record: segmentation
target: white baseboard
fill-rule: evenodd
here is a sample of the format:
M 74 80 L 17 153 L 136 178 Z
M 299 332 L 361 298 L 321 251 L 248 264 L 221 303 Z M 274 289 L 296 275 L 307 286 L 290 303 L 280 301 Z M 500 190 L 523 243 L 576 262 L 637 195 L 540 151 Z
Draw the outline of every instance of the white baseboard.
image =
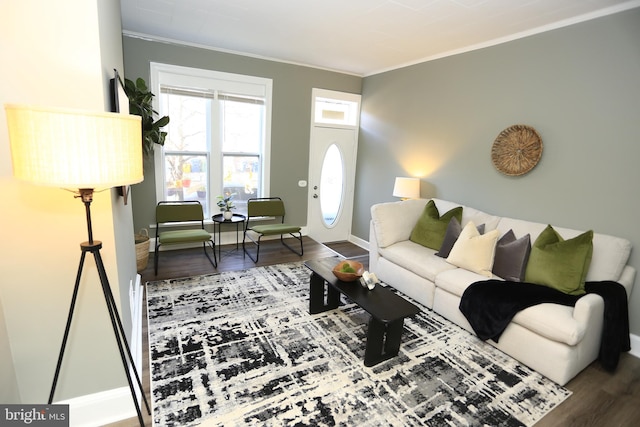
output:
M 369 250 L 369 242 L 363 239 L 356 237 L 358 236 L 351 235 L 349 238 L 349 242 L 350 242 L 366 250 Z
M 630 354 L 638 358 L 640 358 L 640 336 L 632 334 L 630 336 L 631 347 Z
M 141 381 L 142 381 L 142 371 L 143 367 L 142 363 L 143 345 L 142 333 L 143 321 L 143 294 L 144 290 L 141 283 L 141 275 L 137 273 L 135 283 L 132 283 L 129 290 L 130 296 L 130 305 L 132 324 L 131 338 L 129 343 L 133 361 Z M 135 385 L 135 375 L 132 369 L 130 369 L 130 374 Z M 139 402 L 141 397 L 139 391 L 136 386 L 137 397 Z
M 54 403 L 59 404 L 68 404 L 70 413 L 70 427 L 95 427 L 116 422 L 124 419 L 133 418 L 137 418 L 137 414 L 129 388 L 128 386 L 83 396 Z M 147 410 L 142 405 L 141 410 Z

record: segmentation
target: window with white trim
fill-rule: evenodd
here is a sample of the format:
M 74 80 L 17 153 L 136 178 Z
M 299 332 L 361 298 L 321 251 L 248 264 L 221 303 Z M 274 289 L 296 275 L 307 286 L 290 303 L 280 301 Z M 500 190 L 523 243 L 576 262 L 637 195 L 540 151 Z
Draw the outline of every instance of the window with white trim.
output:
M 216 204 L 219 196 L 233 195 L 234 212 L 246 214 L 246 202 L 249 198 L 268 196 L 269 180 L 268 162 L 270 143 L 271 92 L 272 84 L 270 79 L 160 64 L 152 64 L 151 82 L 156 94 L 157 110 L 161 116 L 168 115 L 171 123 L 165 128 L 167 135 L 164 147 L 156 152 L 156 189 L 158 200 L 198 200 L 203 204 L 206 218 L 221 212 Z

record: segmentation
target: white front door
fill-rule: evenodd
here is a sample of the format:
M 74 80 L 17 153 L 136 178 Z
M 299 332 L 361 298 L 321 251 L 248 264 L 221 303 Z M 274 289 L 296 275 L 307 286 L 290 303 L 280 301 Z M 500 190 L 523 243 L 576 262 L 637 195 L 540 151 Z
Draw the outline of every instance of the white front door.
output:
M 336 128 L 321 126 L 312 126 L 310 142 L 309 185 L 308 217 L 307 224 L 309 236 L 319 242 L 331 242 L 348 240 L 351 232 L 357 147 L 357 129 Z

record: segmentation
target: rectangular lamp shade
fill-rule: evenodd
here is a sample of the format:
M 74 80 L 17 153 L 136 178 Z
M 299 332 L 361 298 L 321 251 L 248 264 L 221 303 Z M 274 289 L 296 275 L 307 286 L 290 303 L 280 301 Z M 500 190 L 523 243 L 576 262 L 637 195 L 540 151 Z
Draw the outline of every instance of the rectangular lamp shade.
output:
M 408 199 L 416 199 L 420 197 L 420 180 L 417 178 L 400 177 L 396 177 L 393 192 L 393 196 Z
M 13 174 L 17 178 L 41 185 L 73 189 L 86 189 L 107 188 L 137 183 L 143 181 L 142 137 L 141 118 L 137 116 L 112 113 L 15 105 L 5 105 L 13 165 Z

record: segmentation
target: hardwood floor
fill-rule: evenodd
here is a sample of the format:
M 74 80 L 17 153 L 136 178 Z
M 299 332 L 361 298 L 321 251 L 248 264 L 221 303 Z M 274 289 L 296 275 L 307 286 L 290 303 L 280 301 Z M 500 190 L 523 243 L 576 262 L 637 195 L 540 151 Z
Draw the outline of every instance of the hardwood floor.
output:
M 218 266 L 215 270 L 201 249 L 196 249 L 165 251 L 160 251 L 158 274 L 154 276 L 153 265 L 153 253 L 151 253 L 147 267 L 142 273 L 142 283 L 170 278 L 186 277 L 217 272 L 246 269 L 261 266 L 331 256 L 337 253 L 324 245 L 318 243 L 307 237 L 303 237 L 304 255 L 300 257 L 286 248 L 277 240 L 267 240 L 262 243 L 258 263 L 254 263 L 249 256 L 243 256 L 241 243 L 236 251 L 236 244 L 225 245 L 220 248 L 222 253 L 218 260 Z M 367 251 L 354 245 L 350 245 L 362 253 L 367 253 Z M 330 245 L 340 249 L 339 245 Z M 255 255 L 255 248 L 250 249 Z M 216 257 L 218 252 L 216 246 Z M 293 243 L 289 244 L 296 247 Z
M 628 354 L 623 354 L 615 375 L 604 371 L 596 361 L 565 386 L 574 393 L 571 397 L 537 423 L 535 427 L 601 427 L 628 427 L 640 425 L 640 360 Z M 235 245 L 222 246 L 222 258 L 218 260 L 218 268 L 214 269 L 200 249 L 193 249 L 165 252 L 161 253 L 158 276 L 154 275 L 153 266 L 153 254 L 151 254 L 147 268 L 142 272 L 142 283 L 170 278 L 184 277 L 217 272 L 245 269 L 260 266 L 331 256 L 338 253 L 346 257 L 353 257 L 367 254 L 366 250 L 347 242 L 339 242 L 323 245 L 304 237 L 304 257 L 299 257 L 282 246 L 279 241 L 269 241 L 261 250 L 259 263 L 254 264 L 249 257 L 243 257 L 242 248 L 235 252 Z M 150 382 L 148 362 L 149 358 L 147 336 L 146 307 L 145 301 L 143 325 L 143 368 L 142 379 L 146 395 L 150 403 Z M 133 427 L 139 425 L 136 417 L 107 425 L 111 427 Z M 152 426 L 151 417 L 143 410 L 145 425 Z
M 593 363 L 568 383 L 565 387 L 572 391 L 573 395 L 539 422 L 535 427 L 550 427 L 554 426 L 573 427 L 630 427 L 640 425 L 640 359 L 626 353 L 621 356 L 619 366 L 614 374 L 604 371 L 598 362 Z

